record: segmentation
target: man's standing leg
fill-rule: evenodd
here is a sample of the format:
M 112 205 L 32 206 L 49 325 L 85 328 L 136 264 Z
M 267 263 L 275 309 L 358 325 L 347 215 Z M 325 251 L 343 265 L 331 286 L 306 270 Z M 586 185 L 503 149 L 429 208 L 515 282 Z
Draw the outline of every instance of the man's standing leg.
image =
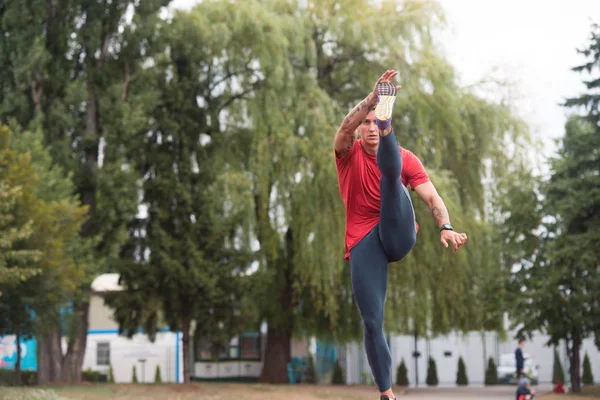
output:
M 363 324 L 365 349 L 370 367 L 376 384 L 381 394 L 390 399 L 394 398 L 391 388 L 392 384 L 391 363 L 391 354 L 383 331 L 385 297 L 387 288 L 388 258 L 379 239 L 379 227 L 377 226 L 351 250 L 350 261 L 352 287 L 357 304 L 359 308 Z
M 380 239 L 390 262 L 402 260 L 412 249 L 416 241 L 415 214 L 410 196 L 401 179 L 402 159 L 396 138 L 391 125 L 393 106 L 397 92 L 396 86 L 389 82 L 382 82 L 377 85 L 376 90 L 379 100 L 376 111 L 377 124 L 380 130 L 380 141 L 377 152 L 377 162 L 382 175 L 380 181 L 381 198 L 380 213 Z

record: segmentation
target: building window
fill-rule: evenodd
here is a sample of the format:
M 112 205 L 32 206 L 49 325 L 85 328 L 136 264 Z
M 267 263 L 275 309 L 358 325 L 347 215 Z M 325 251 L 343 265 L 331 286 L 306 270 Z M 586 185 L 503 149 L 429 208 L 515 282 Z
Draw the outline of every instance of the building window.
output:
M 260 360 L 261 356 L 260 337 L 259 333 L 246 333 L 241 336 L 240 357 L 243 360 Z
M 109 366 L 110 364 L 110 343 L 108 342 L 98 342 L 97 345 L 97 365 L 100 366 Z
M 258 361 L 261 357 L 260 336 L 258 333 L 246 333 L 240 336 L 232 338 L 228 344 L 220 349 L 218 360 L 215 360 L 212 356 L 210 344 L 206 339 L 201 339 L 196 342 L 195 353 L 197 361 L 226 361 L 243 360 L 247 361 L 254 360 Z

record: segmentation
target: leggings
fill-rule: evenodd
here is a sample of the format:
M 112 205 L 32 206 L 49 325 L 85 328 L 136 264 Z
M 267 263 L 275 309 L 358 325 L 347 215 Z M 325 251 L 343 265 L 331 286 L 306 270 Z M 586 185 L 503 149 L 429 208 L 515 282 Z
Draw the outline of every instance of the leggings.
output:
M 387 136 L 381 136 L 377 152 L 377 163 L 382 175 L 380 181 L 381 199 L 379 224 L 357 244 L 350 251 L 350 262 L 352 286 L 355 298 L 363 321 L 364 339 L 366 354 L 376 384 L 381 393 L 392 387 L 391 355 L 383 332 L 384 308 L 387 286 L 388 263 L 401 260 L 410 252 L 416 241 L 415 216 L 409 193 L 401 180 L 402 160 L 393 129 Z

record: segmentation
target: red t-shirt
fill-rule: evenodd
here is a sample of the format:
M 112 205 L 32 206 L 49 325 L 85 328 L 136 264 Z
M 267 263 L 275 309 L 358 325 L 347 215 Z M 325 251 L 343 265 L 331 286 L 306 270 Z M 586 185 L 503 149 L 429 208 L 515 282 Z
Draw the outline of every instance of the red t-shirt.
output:
M 345 258 L 349 259 L 351 249 L 379 223 L 380 211 L 380 181 L 381 173 L 377 164 L 376 156 L 368 154 L 361 145 L 362 138 L 354 142 L 353 148 L 342 158 L 336 157 L 336 163 L 340 193 L 345 205 L 346 213 Z M 420 160 L 410 151 L 398 146 L 403 160 L 401 175 L 403 185 L 410 185 L 413 191 L 418 185 L 428 182 L 429 178 Z M 415 222 L 417 231 L 419 225 Z

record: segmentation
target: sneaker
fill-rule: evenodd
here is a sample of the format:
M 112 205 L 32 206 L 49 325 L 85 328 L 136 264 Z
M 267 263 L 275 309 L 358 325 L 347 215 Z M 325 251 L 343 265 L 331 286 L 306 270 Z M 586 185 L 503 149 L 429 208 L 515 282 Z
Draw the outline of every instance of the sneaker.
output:
M 377 124 L 380 130 L 383 130 L 388 128 L 391 122 L 393 108 L 397 93 L 397 89 L 395 85 L 390 82 L 381 82 L 376 85 L 376 93 L 378 97 L 378 103 L 375 109 Z
M 380 398 L 380 400 L 396 400 L 396 398 L 389 398 L 388 396 L 384 395 L 383 394 Z

